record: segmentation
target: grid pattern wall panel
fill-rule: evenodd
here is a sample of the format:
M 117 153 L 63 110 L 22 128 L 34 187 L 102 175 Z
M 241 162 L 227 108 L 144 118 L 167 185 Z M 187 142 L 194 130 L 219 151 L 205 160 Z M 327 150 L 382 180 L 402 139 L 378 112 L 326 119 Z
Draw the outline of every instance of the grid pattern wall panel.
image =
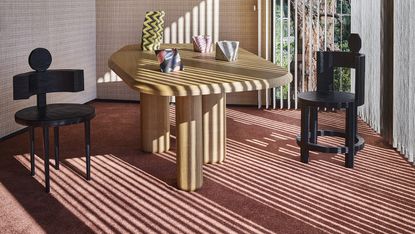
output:
M 28 106 L 35 105 L 35 96 L 28 100 L 13 101 L 12 77 L 16 74 L 26 72 L 31 70 L 27 63 L 28 56 L 32 49 L 39 47 L 47 48 L 51 53 L 53 58 L 51 69 L 69 68 L 74 69 L 84 69 L 85 77 L 85 91 L 78 93 L 61 93 L 48 95 L 48 103 L 60 102 L 75 103 L 84 103 L 96 98 L 96 31 L 95 0 L 74 0 L 70 1 L 60 0 L 39 0 L 35 1 L 17 0 L 1 0 L 0 5 L 0 78 L 1 82 L 0 89 L 0 137 L 5 136 L 23 127 L 14 122 L 14 113 L 18 110 Z
M 166 18 L 163 43 L 191 43 L 191 38 L 193 35 L 204 34 L 212 35 L 215 41 L 222 40 L 236 40 L 240 41 L 242 47 L 256 53 L 258 48 L 258 28 L 257 24 L 258 20 L 257 12 L 253 10 L 258 0 L 246 0 L 242 1 L 236 0 L 159 0 L 155 1 L 151 0 L 144 0 L 140 1 L 134 0 L 115 1 L 107 0 L 96 1 L 97 17 L 97 91 L 98 98 L 105 99 L 117 99 L 136 100 L 139 98 L 137 93 L 128 87 L 122 80 L 109 70 L 107 63 L 110 55 L 123 46 L 129 44 L 139 44 L 141 41 L 141 35 L 145 12 L 152 10 L 164 10 L 166 13 Z M 252 96 L 253 103 L 256 103 L 256 97 Z

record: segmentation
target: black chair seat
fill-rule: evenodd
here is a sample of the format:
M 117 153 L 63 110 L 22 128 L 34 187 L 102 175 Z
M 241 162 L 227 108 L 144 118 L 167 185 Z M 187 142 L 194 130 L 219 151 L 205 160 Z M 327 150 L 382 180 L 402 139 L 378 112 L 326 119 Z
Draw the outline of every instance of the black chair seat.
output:
M 334 108 L 338 109 L 343 108 L 347 108 L 352 104 L 355 102 L 355 96 L 353 93 L 343 92 L 337 92 L 335 91 L 328 94 L 322 94 L 316 91 L 312 91 L 314 92 L 306 92 L 298 94 L 298 96 L 299 104 L 302 105 L 318 107 Z
M 91 106 L 83 104 L 49 104 L 44 107 L 44 111 L 40 111 L 36 106 L 26 108 L 16 112 L 15 117 L 16 122 L 23 125 L 35 127 L 46 126 L 60 126 L 80 123 L 85 121 L 90 120 L 95 116 L 95 109 Z

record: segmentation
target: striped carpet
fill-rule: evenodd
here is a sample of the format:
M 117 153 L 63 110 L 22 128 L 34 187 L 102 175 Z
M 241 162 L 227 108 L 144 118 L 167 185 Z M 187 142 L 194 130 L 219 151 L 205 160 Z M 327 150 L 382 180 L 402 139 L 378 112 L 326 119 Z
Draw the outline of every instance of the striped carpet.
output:
M 389 146 L 364 123 L 359 122 L 359 130 L 367 143 L 365 149 L 358 154 L 354 169 L 344 168 L 344 156 L 312 153 L 308 165 L 299 162 L 299 150 L 293 138 L 299 133 L 300 113 L 294 110 L 258 110 L 252 107 L 228 107 L 227 112 L 227 160 L 221 165 L 204 165 L 204 187 L 193 194 L 175 189 L 175 150 L 174 107 L 171 108 L 172 132 L 172 151 L 160 154 L 146 154 L 140 152 L 139 135 L 139 103 L 121 103 L 94 102 L 98 116 L 92 121 L 92 181 L 88 182 L 83 179 L 85 161 L 83 149 L 83 125 L 68 126 L 61 129 L 61 169 L 57 171 L 51 168 L 51 194 L 43 192 L 43 161 L 40 132 L 36 131 L 37 151 L 36 163 L 37 175 L 32 178 L 29 174 L 28 135 L 22 134 L 0 143 L 0 231 L 10 233 L 40 233 L 44 232 L 75 233 L 109 232 L 136 233 L 390 233 L 415 233 L 415 168 Z M 342 129 L 344 113 L 321 113 L 320 122 L 322 128 Z M 341 144 L 344 140 L 325 136 L 319 142 L 327 144 Z

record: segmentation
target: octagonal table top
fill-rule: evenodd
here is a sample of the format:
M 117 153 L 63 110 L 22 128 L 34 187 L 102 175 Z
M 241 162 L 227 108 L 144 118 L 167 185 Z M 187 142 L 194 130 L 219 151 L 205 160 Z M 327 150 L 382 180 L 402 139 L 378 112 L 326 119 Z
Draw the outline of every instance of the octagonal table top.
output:
M 142 51 L 139 45 L 127 45 L 111 55 L 108 62 L 109 67 L 125 82 L 132 88 L 140 92 L 153 95 L 168 96 L 190 96 L 214 94 L 246 91 L 259 90 L 281 86 L 289 83 L 292 79 L 292 75 L 285 69 L 280 67 L 241 48 L 239 50 L 239 56 L 238 60 L 231 62 L 215 60 L 215 52 L 206 54 L 194 52 L 192 44 L 163 44 L 160 48 L 177 48 L 184 66 L 184 71 L 168 73 L 162 73 L 154 51 Z

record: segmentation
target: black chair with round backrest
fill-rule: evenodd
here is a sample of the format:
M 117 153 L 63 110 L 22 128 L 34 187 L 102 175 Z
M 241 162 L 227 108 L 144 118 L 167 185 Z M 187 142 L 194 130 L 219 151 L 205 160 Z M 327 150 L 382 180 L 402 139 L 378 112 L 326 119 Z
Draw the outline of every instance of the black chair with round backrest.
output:
M 364 139 L 358 135 L 357 120 L 357 107 L 364 104 L 365 64 L 365 55 L 359 53 L 361 46 L 361 39 L 358 34 L 351 34 L 349 41 L 350 52 L 335 52 L 331 51 L 321 52 L 317 52 L 317 91 L 300 93 L 298 97 L 299 104 L 301 108 L 301 136 L 297 136 L 297 143 L 301 149 L 301 161 L 305 163 L 309 162 L 309 150 L 327 153 L 340 153 L 345 154 L 345 166 L 348 168 L 353 168 L 354 162 L 354 157 L 359 150 L 363 149 L 364 145 Z M 345 132 L 318 129 L 318 108 L 337 109 L 346 108 L 346 123 Z M 338 67 L 355 68 L 355 93 L 334 91 L 334 68 Z M 331 147 L 317 144 L 317 140 L 318 136 L 333 136 L 345 138 L 345 146 Z
M 13 96 L 14 100 L 27 99 L 34 95 L 37 95 L 37 105 L 20 110 L 15 115 L 15 122 L 29 127 L 30 148 L 31 176 L 35 176 L 35 160 L 34 156 L 35 150 L 34 140 L 35 138 L 34 129 L 40 126 L 43 130 L 44 153 L 45 177 L 45 191 L 50 193 L 49 164 L 49 127 L 54 127 L 54 137 L 55 169 L 59 170 L 59 126 L 75 124 L 84 122 L 85 128 L 86 172 L 86 179 L 90 181 L 90 120 L 95 117 L 95 109 L 89 105 L 81 104 L 47 104 L 46 99 L 46 94 L 54 92 L 78 92 L 84 90 L 84 75 L 83 70 L 71 70 L 67 69 L 55 70 L 47 70 L 52 62 L 52 57 L 48 50 L 43 48 L 37 48 L 32 51 L 29 56 L 29 65 L 34 71 L 17 75 L 13 77 Z

